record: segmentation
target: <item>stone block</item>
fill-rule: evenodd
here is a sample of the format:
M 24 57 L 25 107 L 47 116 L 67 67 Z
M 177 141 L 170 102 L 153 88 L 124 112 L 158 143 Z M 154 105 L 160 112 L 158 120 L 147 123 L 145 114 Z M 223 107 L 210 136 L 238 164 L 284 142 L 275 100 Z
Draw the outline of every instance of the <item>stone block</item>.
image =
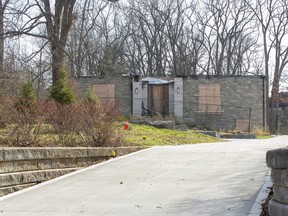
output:
M 268 205 L 269 213 L 270 216 L 287 216 L 288 214 L 288 205 L 280 203 L 274 200 L 270 200 Z
M 257 138 L 255 134 L 221 134 L 220 137 L 224 139 L 255 139 Z
M 279 202 L 281 203 L 288 204 L 288 187 L 283 187 L 275 185 L 274 184 L 273 191 L 274 191 L 273 198 L 274 200 Z
M 2 153 L 0 156 L 0 161 L 10 161 L 23 160 L 39 158 L 46 158 L 47 156 L 47 152 L 43 149 L 45 148 L 3 148 L 4 149 L 1 149 Z
M 23 177 L 22 173 L 10 173 L 6 174 L 0 174 L 0 187 L 4 187 L 12 185 L 16 185 L 22 183 L 23 181 Z
M 175 129 L 175 121 L 153 121 L 152 124 L 152 126 L 159 128 L 174 129 Z
M 24 171 L 37 170 L 37 161 L 35 160 L 30 160 L 28 161 L 0 161 L 0 173 L 4 173 L 19 172 Z
M 82 157 L 86 157 L 87 155 L 87 148 L 83 147 L 85 148 L 77 147 L 79 148 L 69 148 L 65 147 L 67 148 L 51 148 L 46 150 L 49 152 L 46 158 L 46 159 L 51 158 L 71 158 Z
M 175 130 L 182 131 L 187 131 L 187 126 L 184 124 L 180 125 L 176 125 L 175 127 Z
M 42 182 L 46 180 L 46 171 L 44 170 L 40 170 L 40 171 L 24 172 L 23 173 L 23 177 L 22 182 L 17 183 L 19 184 L 28 183 L 33 183 Z
M 271 179 L 274 184 L 275 185 L 284 187 L 284 186 L 288 187 L 288 169 L 276 169 L 272 168 L 271 171 Z
M 280 148 L 282 149 L 277 149 L 268 151 L 266 154 L 266 160 L 267 166 L 271 168 L 284 169 L 288 169 L 288 148 Z
M 218 132 L 214 131 L 199 131 L 199 133 L 211 136 L 215 137 L 220 139 L 220 136 Z
M 67 169 L 63 169 L 51 170 L 47 170 L 45 174 L 45 180 L 50 180 L 60 176 L 62 176 L 69 173 L 79 170 L 81 168 L 71 168 Z
M 6 195 L 20 190 L 25 189 L 32 186 L 36 185 L 36 183 L 32 183 L 30 184 L 19 185 L 13 186 L 0 188 L 0 197 Z
M 94 156 L 107 157 L 111 156 L 111 153 L 113 149 L 111 148 L 89 148 L 88 151 L 88 156 L 90 157 Z

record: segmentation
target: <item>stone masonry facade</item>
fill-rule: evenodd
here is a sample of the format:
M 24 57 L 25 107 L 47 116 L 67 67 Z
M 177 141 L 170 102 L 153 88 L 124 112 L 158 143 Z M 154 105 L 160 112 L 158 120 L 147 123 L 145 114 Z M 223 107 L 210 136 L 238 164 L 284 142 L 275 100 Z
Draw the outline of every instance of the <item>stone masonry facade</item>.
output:
M 273 196 L 271 200 L 270 199 L 268 207 L 269 209 L 269 215 L 272 216 L 287 216 L 288 214 L 288 158 L 288 148 L 283 148 L 281 149 L 269 150 L 266 154 L 266 162 L 268 167 L 271 168 L 271 179 L 273 183 Z
M 86 93 L 90 87 L 93 87 L 93 85 L 102 84 L 114 84 L 115 86 L 115 98 L 116 104 L 117 104 L 121 114 L 129 116 L 132 112 L 131 86 L 131 82 L 132 82 L 130 77 L 102 77 L 77 77 L 76 80 L 79 96 L 80 98 L 84 98 Z
M 174 78 L 173 89 L 170 89 L 169 104 L 174 110 L 169 109 L 169 113 L 175 116 L 179 121 L 184 122 L 189 126 L 203 127 L 209 129 L 232 130 L 236 129 L 243 130 L 263 129 L 266 123 L 266 102 L 265 77 L 261 76 L 190 76 L 188 77 L 180 77 Z M 115 78 L 109 77 L 100 78 L 96 77 L 82 77 L 76 78 L 79 88 L 80 97 L 84 97 L 89 87 L 99 84 L 115 84 L 115 97 L 120 109 L 120 114 L 128 116 L 141 116 L 141 107 L 143 103 L 143 98 L 148 96 L 146 90 L 140 80 L 135 82 L 133 77 L 119 77 Z M 202 86 L 207 94 L 216 94 L 212 97 L 210 95 L 205 99 L 200 91 Z M 213 104 L 217 102 L 217 110 L 209 110 L 209 103 Z M 201 111 L 206 104 L 209 112 L 205 112 Z M 214 89 L 209 89 L 210 84 Z M 136 88 L 138 95 L 135 94 Z M 199 105 L 204 101 L 205 104 Z
M 202 124 L 204 126 L 220 129 L 235 129 L 237 120 L 251 119 L 251 130 L 254 128 L 263 128 L 265 117 L 265 81 L 264 77 L 254 76 L 238 76 L 234 77 L 220 76 L 202 77 L 196 76 L 192 77 L 184 78 L 184 94 L 183 99 L 184 103 L 183 112 L 183 117 L 186 123 L 192 126 L 198 126 Z M 211 113 L 199 112 L 199 84 L 220 84 L 221 111 L 215 113 Z

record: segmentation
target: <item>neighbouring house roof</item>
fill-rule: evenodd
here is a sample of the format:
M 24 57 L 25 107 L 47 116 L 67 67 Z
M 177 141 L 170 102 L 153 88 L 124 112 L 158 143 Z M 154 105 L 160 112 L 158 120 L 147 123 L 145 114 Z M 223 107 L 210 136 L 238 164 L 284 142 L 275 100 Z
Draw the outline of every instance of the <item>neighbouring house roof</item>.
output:
M 154 84 L 156 85 L 173 83 L 175 81 L 173 80 L 165 80 L 151 77 L 147 77 L 145 78 L 144 78 L 140 81 L 143 82 L 148 82 L 150 84 Z

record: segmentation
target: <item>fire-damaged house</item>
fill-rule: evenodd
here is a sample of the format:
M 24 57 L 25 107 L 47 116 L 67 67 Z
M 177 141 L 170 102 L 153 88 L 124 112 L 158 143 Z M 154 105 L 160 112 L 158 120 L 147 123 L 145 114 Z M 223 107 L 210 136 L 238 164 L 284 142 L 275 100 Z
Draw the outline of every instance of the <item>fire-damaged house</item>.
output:
M 262 129 L 266 126 L 266 100 L 265 77 L 261 76 L 196 76 L 169 78 L 139 77 L 120 77 L 116 78 L 106 77 L 80 77 L 76 78 L 79 85 L 80 93 L 84 96 L 88 88 L 92 87 L 94 92 L 103 100 L 107 100 L 111 101 L 117 105 L 122 115 L 136 116 L 151 116 L 151 115 L 175 117 L 179 122 L 183 122 L 189 126 L 193 126 L 213 129 L 226 130 L 234 130 L 249 131 L 255 128 Z

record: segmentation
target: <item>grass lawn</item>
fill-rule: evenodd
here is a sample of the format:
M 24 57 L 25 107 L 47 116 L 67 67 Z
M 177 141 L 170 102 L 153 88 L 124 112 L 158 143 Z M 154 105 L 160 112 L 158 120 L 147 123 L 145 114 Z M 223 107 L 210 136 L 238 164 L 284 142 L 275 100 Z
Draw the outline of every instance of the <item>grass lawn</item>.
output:
M 266 139 L 273 138 L 273 136 L 271 135 L 256 135 L 258 139 Z
M 166 145 L 194 144 L 197 143 L 220 142 L 221 140 L 214 137 L 194 132 L 192 130 L 182 131 L 173 130 L 165 129 L 160 129 L 150 126 L 143 125 L 129 124 L 129 130 L 123 130 L 124 137 L 123 141 L 129 145 L 140 145 L 146 147 Z
M 196 132 L 192 130 L 183 131 L 164 129 L 160 129 L 152 126 L 133 124 L 129 123 L 129 130 L 123 130 L 123 123 L 115 122 L 114 125 L 115 133 L 121 136 L 119 144 L 121 146 L 138 146 L 148 147 L 166 145 L 174 145 L 189 144 L 204 143 L 219 142 L 223 140 L 207 135 Z M 40 128 L 36 137 L 38 142 L 26 146 L 37 147 L 76 147 L 87 146 L 87 144 L 83 143 L 83 140 L 79 139 L 79 134 L 70 133 L 66 134 L 57 134 L 53 132 L 51 125 L 43 124 Z M 7 129 L 0 129 L 0 146 L 2 147 L 6 146 L 21 147 L 15 144 L 10 145 L 6 142 L 2 142 L 7 136 Z M 259 132 L 255 133 L 258 139 L 266 139 L 274 137 L 268 133 Z

